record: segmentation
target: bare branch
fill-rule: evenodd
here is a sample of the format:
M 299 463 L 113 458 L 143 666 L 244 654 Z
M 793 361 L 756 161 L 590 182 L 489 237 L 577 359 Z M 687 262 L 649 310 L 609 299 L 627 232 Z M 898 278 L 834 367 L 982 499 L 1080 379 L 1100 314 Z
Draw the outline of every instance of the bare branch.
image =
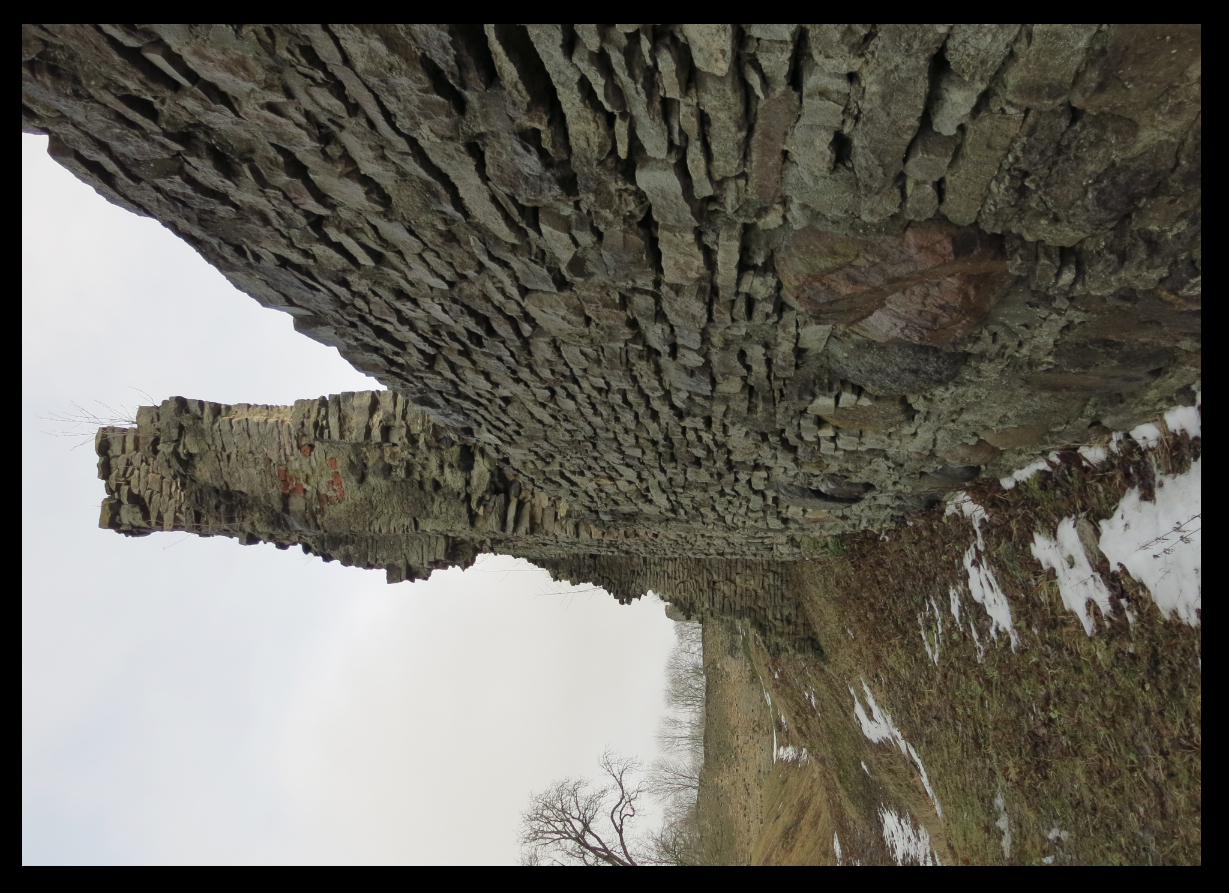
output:
M 109 427 L 130 428 L 136 427 L 136 409 L 127 406 L 114 407 L 101 401 L 95 401 L 100 408 L 97 412 L 86 409 L 74 401 L 70 412 L 53 412 L 47 415 L 38 417 L 40 421 L 50 423 L 53 429 L 43 432 L 53 436 L 74 438 L 78 442 L 73 449 L 92 442 L 99 428 Z
M 703 842 L 696 810 L 700 775 L 704 759 L 703 743 L 705 688 L 702 637 L 699 623 L 679 623 L 674 625 L 678 641 L 668 660 L 665 696 L 669 711 L 658 728 L 658 743 L 667 754 L 655 760 L 643 780 L 637 778 L 642 763 L 637 758 L 621 756 L 608 748 L 599 759 L 603 780 L 565 779 L 533 797 L 522 819 L 522 863 L 528 865 L 560 864 L 628 866 L 704 864 Z M 636 834 L 640 798 L 646 794 L 664 804 L 665 820 L 661 828 L 645 836 Z
M 695 754 L 663 756 L 654 761 L 648 773 L 648 778 L 645 788 L 647 794 L 662 802 L 669 802 L 677 798 L 694 799 L 698 793 L 700 776 L 703 763 Z
M 639 760 L 623 757 L 608 750 L 602 756 L 599 764 L 611 783 L 597 788 L 590 779 L 564 779 L 543 792 L 533 795 L 529 808 L 523 815 L 521 840 L 524 864 L 538 865 L 547 863 L 592 865 L 635 866 L 643 863 L 642 847 L 631 835 L 631 827 L 637 814 L 636 801 L 644 793 L 640 785 L 631 783 L 630 775 L 639 769 Z

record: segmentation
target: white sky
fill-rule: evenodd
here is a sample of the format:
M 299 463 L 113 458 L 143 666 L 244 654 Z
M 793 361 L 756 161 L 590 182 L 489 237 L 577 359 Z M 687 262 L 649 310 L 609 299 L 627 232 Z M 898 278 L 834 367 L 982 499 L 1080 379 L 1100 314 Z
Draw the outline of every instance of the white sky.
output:
M 130 406 L 175 395 L 225 402 L 282 403 L 326 393 L 379 387 L 329 349 L 293 332 L 289 316 L 259 307 L 159 224 L 112 206 L 45 156 L 45 138 L 22 135 L 22 863 L 342 862 L 403 863 L 514 863 L 519 814 L 531 792 L 566 774 L 591 774 L 604 745 L 651 759 L 666 657 L 675 637 L 658 601 L 623 607 L 599 590 L 563 596 L 542 570 L 494 556 L 471 570 L 440 572 L 426 582 L 385 586 L 382 572 L 342 568 L 298 553 L 169 533 L 131 540 L 96 527 L 103 491 L 90 444 L 47 435 L 56 428 L 38 417 L 100 402 Z

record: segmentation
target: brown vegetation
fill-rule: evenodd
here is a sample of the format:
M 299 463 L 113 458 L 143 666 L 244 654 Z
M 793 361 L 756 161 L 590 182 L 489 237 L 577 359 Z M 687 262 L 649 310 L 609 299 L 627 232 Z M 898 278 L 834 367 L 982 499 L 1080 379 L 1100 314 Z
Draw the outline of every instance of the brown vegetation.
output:
M 1188 864 L 1201 862 L 1201 629 L 1164 617 L 1144 589 L 1097 554 L 1097 569 L 1112 591 L 1113 614 L 1096 613 L 1097 631 L 1091 638 L 1063 605 L 1052 572 L 1043 570 L 1029 552 L 1033 530 L 1052 531 L 1064 517 L 1107 518 L 1128 488 L 1141 487 L 1147 499 L 1156 474 L 1182 472 L 1200 453 L 1201 441 L 1170 435 L 1154 450 L 1144 451 L 1129 441 L 1105 462 L 1094 467 L 1067 453 L 1058 468 L 1007 491 L 994 482 L 979 483 L 970 495 L 987 509 L 985 560 L 1009 598 L 1018 644 L 1015 651 L 966 595 L 965 610 L 975 627 L 948 622 L 941 633 L 919 626 L 934 602 L 947 614 L 951 589 L 967 579 L 961 556 L 974 537 L 968 520 L 935 511 L 884 535 L 861 533 L 830 541 L 827 554 L 801 565 L 796 584 L 825 651 L 823 659 L 771 652 L 751 630 L 738 627 L 747 660 L 771 696 L 778 743 L 807 749 L 806 761 L 779 762 L 768 772 L 759 761 L 759 783 L 737 808 L 723 790 L 727 810 L 762 804 L 754 847 L 734 860 L 766 864 L 834 864 L 837 834 L 846 864 L 895 862 L 882 834 L 884 806 L 909 817 L 929 834 L 933 851 L 943 863 L 1084 864 Z M 854 715 L 853 689 L 864 704 L 863 682 L 918 756 L 943 812 L 941 817 L 924 788 L 918 766 L 893 743 L 868 741 Z M 771 744 L 769 729 L 759 736 L 761 752 Z M 744 772 L 754 763 L 744 747 Z

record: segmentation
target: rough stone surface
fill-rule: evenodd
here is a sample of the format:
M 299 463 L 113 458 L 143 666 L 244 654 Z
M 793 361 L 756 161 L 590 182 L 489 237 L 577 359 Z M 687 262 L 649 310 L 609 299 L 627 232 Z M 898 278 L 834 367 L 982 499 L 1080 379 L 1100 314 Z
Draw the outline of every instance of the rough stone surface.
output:
M 372 25 L 23 25 L 22 130 L 48 135 L 51 156 L 114 203 L 165 223 L 255 300 L 293 315 L 298 331 L 329 345 L 545 499 L 566 503 L 597 530 L 637 517 L 640 530 L 693 530 L 680 556 L 709 541 L 745 560 L 796 557 L 813 534 L 887 523 L 961 466 L 995 474 L 1041 450 L 1085 440 L 1102 425 L 1142 419 L 1199 376 L 1201 280 L 1201 49 L 1198 25 Z M 820 487 L 829 476 L 869 485 L 860 498 L 834 502 Z M 984 463 L 951 458 L 982 439 Z
M 560 579 L 599 585 L 624 603 L 652 590 L 667 596 L 685 617 L 727 616 L 748 619 L 774 640 L 800 648 L 815 648 L 808 623 L 784 583 L 786 561 L 799 559 L 814 542 L 767 542 L 659 520 L 655 512 L 622 512 L 596 519 L 521 482 L 519 475 L 481 446 L 466 445 L 394 392 L 347 393 L 297 402 L 292 406 L 226 405 L 176 398 L 138 411 L 136 428 L 103 428 L 96 437 L 99 476 L 107 485 L 99 525 L 133 537 L 161 530 L 234 537 L 245 545 L 266 542 L 358 567 L 384 569 L 389 583 L 426 578 L 438 567 L 469 566 L 482 551 L 528 558 Z M 828 507 L 845 504 L 830 498 Z

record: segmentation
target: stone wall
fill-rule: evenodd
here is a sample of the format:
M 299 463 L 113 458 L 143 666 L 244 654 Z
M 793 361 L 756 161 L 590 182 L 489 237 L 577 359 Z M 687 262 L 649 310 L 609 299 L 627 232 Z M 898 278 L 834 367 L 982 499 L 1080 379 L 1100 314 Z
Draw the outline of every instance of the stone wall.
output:
M 390 583 L 424 578 L 437 568 L 471 565 L 481 551 L 525 557 L 560 579 L 600 586 L 625 603 L 651 589 L 669 598 L 687 617 L 730 616 L 749 619 L 776 640 L 806 645 L 811 633 L 783 583 L 788 561 L 802 557 L 798 538 L 778 534 L 773 544 L 681 526 L 594 525 L 566 504 L 525 485 L 484 448 L 461 444 L 396 393 L 385 391 L 340 394 L 285 406 L 226 405 L 176 398 L 138 411 L 136 428 L 101 428 L 96 439 L 100 477 L 107 485 L 99 525 L 132 537 L 160 530 L 233 537 L 246 545 L 266 542 L 358 567 L 384 569 Z
M 546 503 L 567 506 L 619 554 L 651 556 L 652 535 L 732 557 L 781 558 L 813 536 L 890 522 L 981 473 L 999 473 L 1039 450 L 1086 441 L 1143 418 L 1199 376 L 1201 279 L 1201 41 L 1199 25 L 140 25 L 23 25 L 23 130 L 48 135 L 51 156 L 114 203 L 162 221 L 258 302 L 291 314 L 298 330 L 337 349 Z

